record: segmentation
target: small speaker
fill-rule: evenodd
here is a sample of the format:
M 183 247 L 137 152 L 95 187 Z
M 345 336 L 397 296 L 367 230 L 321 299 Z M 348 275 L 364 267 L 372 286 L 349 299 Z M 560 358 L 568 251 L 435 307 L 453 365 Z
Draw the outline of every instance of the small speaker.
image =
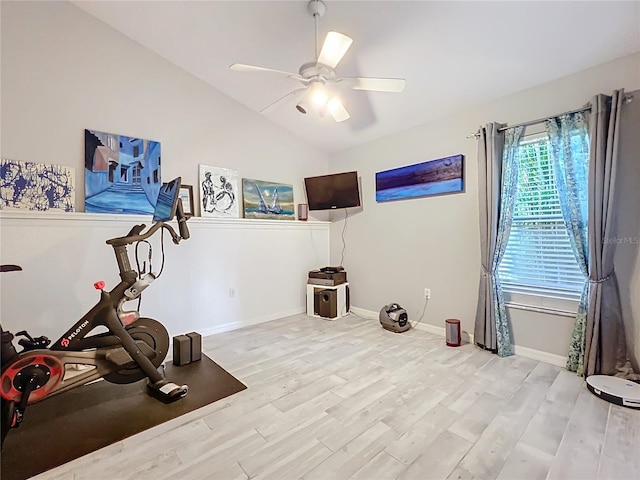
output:
M 456 319 L 448 319 L 445 321 L 446 339 L 446 345 L 449 346 L 456 347 L 461 345 L 461 337 L 460 320 Z
M 320 303 L 317 308 L 318 310 L 318 315 L 325 318 L 334 318 L 338 316 L 337 305 L 337 291 L 335 290 L 325 289 L 327 290 L 320 290 L 318 296 L 316 296 L 316 301 Z
M 305 221 L 308 219 L 308 205 L 306 204 L 298 204 L 298 220 Z

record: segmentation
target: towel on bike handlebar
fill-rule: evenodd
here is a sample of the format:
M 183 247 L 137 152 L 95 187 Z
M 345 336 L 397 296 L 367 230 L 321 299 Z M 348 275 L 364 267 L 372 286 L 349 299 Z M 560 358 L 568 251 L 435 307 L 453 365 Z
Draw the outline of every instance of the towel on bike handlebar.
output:
M 2 450 L 1 473 L 2 480 L 23 480 L 82 456 L 243 390 L 247 387 L 209 358 L 202 354 L 202 360 L 178 367 L 166 362 L 166 376 L 176 383 L 189 385 L 189 394 L 176 402 L 166 405 L 146 393 L 146 380 L 124 386 L 101 381 L 72 390 L 28 407 L 24 421 L 19 428 L 11 430 L 7 436 Z

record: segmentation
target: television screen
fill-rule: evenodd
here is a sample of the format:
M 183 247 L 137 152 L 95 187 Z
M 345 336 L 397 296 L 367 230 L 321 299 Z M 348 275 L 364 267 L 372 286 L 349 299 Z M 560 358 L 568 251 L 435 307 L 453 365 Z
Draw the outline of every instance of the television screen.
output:
M 353 207 L 357 207 L 361 205 L 360 198 L 357 171 L 304 178 L 309 210 L 324 210 Z
M 156 203 L 154 212 L 153 221 L 162 221 L 166 222 L 172 220 L 176 212 L 177 204 L 181 183 L 181 178 L 179 177 L 169 182 L 163 183 L 160 189 Z

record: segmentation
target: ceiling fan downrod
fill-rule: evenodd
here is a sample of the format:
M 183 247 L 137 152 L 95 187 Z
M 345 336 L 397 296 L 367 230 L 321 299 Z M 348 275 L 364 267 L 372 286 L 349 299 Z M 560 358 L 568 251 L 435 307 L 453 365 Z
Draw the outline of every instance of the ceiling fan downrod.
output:
M 307 10 L 311 13 L 314 18 L 315 28 L 315 48 L 314 57 L 317 63 L 319 56 L 319 50 L 318 46 L 319 42 L 318 35 L 318 30 L 319 18 L 323 16 L 326 12 L 326 6 L 322 0 L 310 0 L 307 6 Z

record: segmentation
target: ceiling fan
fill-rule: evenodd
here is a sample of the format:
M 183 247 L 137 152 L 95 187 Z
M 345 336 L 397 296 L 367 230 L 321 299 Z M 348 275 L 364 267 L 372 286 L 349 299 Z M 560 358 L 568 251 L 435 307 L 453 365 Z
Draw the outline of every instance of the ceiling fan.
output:
M 234 63 L 229 68 L 234 71 L 271 73 L 293 79 L 298 80 L 303 86 L 292 91 L 261 110 L 263 112 L 286 99 L 293 97 L 300 97 L 295 107 L 300 113 L 304 114 L 315 108 L 321 116 L 329 115 L 337 122 L 343 122 L 351 117 L 339 98 L 335 93 L 336 89 L 341 87 L 358 90 L 399 93 L 403 91 L 405 86 L 405 80 L 398 78 L 342 77 L 336 75 L 335 68 L 349 48 L 353 40 L 346 35 L 333 31 L 328 32 L 322 47 L 318 54 L 318 19 L 326 13 L 326 6 L 322 0 L 311 0 L 306 7 L 313 16 L 315 21 L 316 60 L 302 65 L 297 74 L 263 67 Z

